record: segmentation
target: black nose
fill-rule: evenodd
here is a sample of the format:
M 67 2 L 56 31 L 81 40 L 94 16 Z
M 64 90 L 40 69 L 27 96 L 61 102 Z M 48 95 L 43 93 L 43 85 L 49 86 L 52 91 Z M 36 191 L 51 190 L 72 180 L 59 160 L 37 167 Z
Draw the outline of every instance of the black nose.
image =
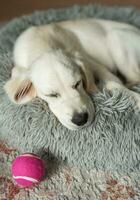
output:
M 79 126 L 81 126 L 85 124 L 87 122 L 88 118 L 88 113 L 86 112 L 84 113 L 75 113 L 71 121 L 75 124 Z

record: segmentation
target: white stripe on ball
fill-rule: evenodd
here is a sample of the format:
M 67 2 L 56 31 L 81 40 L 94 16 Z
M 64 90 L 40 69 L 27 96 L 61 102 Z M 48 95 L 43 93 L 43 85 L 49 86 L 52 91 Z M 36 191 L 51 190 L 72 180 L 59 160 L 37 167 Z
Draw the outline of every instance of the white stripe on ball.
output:
M 16 157 L 32 157 L 36 158 L 40 160 L 43 160 L 37 156 L 30 154 L 23 154 Z
M 35 179 L 30 177 L 24 176 L 14 176 L 13 174 L 13 178 L 16 179 L 22 179 L 30 181 L 34 183 L 37 183 L 39 181 Z

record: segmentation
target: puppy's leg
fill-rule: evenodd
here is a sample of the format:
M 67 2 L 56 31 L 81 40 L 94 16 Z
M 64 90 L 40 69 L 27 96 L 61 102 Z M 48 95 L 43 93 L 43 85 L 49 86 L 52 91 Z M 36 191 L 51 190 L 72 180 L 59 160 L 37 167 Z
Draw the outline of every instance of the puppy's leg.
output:
M 120 79 L 109 71 L 108 69 L 104 68 L 99 68 L 99 66 L 97 71 L 96 69 L 96 75 L 101 82 L 102 82 L 103 86 L 104 87 L 108 90 L 110 91 L 119 90 L 120 92 L 122 91 L 126 91 L 128 94 L 130 98 L 131 101 L 132 99 L 136 101 L 136 105 L 140 110 L 140 94 L 139 94 L 135 92 L 130 90 L 124 86 Z
M 107 81 L 105 85 L 106 88 L 110 91 L 119 90 L 121 92 L 122 91 L 126 91 L 128 93 L 130 100 L 135 100 L 136 104 L 136 105 L 140 110 L 140 94 L 137 93 L 131 90 L 130 90 L 124 86 L 124 85 L 119 83 L 112 80 L 113 81 Z

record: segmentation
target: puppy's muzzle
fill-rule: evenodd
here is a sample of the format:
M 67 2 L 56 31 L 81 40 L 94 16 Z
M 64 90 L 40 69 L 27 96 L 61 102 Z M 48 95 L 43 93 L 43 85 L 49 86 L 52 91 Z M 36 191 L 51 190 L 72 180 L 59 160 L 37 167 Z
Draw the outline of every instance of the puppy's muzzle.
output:
M 73 117 L 71 121 L 78 126 L 82 126 L 87 123 L 88 119 L 88 113 L 86 112 L 84 113 L 75 113 L 73 116 Z

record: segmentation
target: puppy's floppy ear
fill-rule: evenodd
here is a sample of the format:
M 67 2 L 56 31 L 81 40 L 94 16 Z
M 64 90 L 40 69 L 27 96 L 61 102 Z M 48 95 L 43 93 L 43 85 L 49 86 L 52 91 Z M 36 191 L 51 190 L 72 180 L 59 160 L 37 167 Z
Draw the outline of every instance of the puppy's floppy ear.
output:
M 5 84 L 4 88 L 9 97 L 14 103 L 21 104 L 27 103 L 28 101 L 32 100 L 32 98 L 36 97 L 36 92 L 35 88 L 33 84 L 29 79 L 30 78 L 25 77 L 25 75 L 21 74 L 23 75 L 15 76 L 18 74 L 13 73 L 11 79 Z M 14 71 L 15 73 L 15 70 Z
M 83 60 L 83 59 L 79 53 L 77 51 L 75 54 L 75 62 L 76 62 L 79 67 L 80 65 L 82 76 L 83 74 L 83 80 L 85 88 L 87 92 L 88 93 L 97 92 L 98 90 L 97 86 L 96 86 L 93 73 L 90 69 L 90 66 L 88 65 L 92 65 L 90 63 L 85 60 L 87 59 Z

